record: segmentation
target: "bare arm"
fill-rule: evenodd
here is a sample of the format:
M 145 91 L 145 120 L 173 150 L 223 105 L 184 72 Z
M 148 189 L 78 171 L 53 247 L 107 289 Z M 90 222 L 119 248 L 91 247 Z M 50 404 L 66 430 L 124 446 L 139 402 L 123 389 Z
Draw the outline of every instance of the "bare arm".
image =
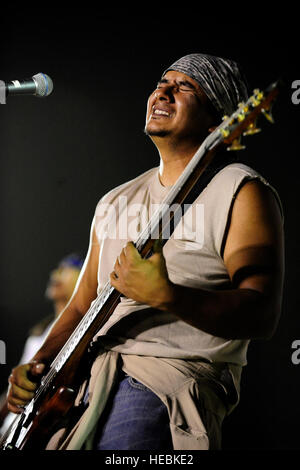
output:
M 223 291 L 205 291 L 188 289 L 178 286 L 173 289 L 170 302 L 164 308 L 173 312 L 192 325 L 214 335 L 230 339 L 255 338 L 270 338 L 275 331 L 281 311 L 281 306 L 284 270 L 284 250 L 282 220 L 279 208 L 274 196 L 269 189 L 256 181 L 246 183 L 240 191 L 234 203 L 224 253 L 224 262 L 232 282 L 232 289 Z
M 169 281 L 163 256 L 157 253 L 147 260 L 142 260 L 133 246 L 129 244 L 122 253 L 114 268 L 118 278 L 111 274 L 111 283 L 125 295 L 138 301 L 172 313 L 193 326 L 213 335 L 230 339 L 255 338 L 268 338 L 273 334 L 280 316 L 284 267 L 284 254 L 282 220 L 278 204 L 271 190 L 258 181 L 253 181 L 245 184 L 240 190 L 234 203 L 225 244 L 223 259 L 232 282 L 232 290 L 213 291 L 194 289 L 173 284 Z
M 95 231 L 94 224 L 92 225 L 89 248 L 85 262 L 72 296 L 69 302 L 56 321 L 43 344 L 39 350 L 34 356 L 29 364 L 20 365 L 13 369 L 12 373 L 9 379 L 10 386 L 7 397 L 7 405 L 9 410 L 16 413 L 21 411 L 19 407 L 24 406 L 34 395 L 37 384 L 28 379 L 28 374 L 29 370 L 33 375 L 38 375 L 42 373 L 45 365 L 50 363 L 63 346 L 88 309 L 91 303 L 97 297 L 97 278 L 99 251 L 99 246 Z
M 99 246 L 94 227 L 92 225 L 90 243 L 88 253 L 75 288 L 71 298 L 67 305 L 54 324 L 44 343 L 40 349 L 32 359 L 37 361 L 52 360 L 67 340 L 88 309 L 91 303 L 97 297 L 97 277 L 99 253 Z

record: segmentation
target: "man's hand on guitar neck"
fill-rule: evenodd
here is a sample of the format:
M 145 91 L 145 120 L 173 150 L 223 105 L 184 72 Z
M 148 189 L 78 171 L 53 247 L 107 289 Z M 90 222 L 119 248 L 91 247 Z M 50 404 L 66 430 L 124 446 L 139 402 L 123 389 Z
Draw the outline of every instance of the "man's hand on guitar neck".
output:
M 9 387 L 7 397 L 7 406 L 10 411 L 18 414 L 22 412 L 23 408 L 32 398 L 45 369 L 45 365 L 37 361 L 29 362 L 31 363 L 19 365 L 13 369 L 9 379 Z
M 128 242 L 118 258 L 114 266 L 114 270 L 110 276 L 110 284 L 114 287 L 121 293 L 127 297 L 141 303 L 149 305 L 154 308 L 161 308 L 169 299 L 168 295 L 171 290 L 171 283 L 168 276 L 165 260 L 159 243 L 155 243 L 155 251 L 153 255 L 147 259 L 143 259 L 132 242 Z

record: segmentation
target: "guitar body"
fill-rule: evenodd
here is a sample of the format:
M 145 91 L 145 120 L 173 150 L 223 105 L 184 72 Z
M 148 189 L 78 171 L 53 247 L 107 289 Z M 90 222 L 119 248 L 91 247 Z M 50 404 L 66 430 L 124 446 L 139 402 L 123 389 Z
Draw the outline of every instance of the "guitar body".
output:
M 78 367 L 74 368 L 74 357 L 72 363 L 67 363 L 53 379 L 48 387 L 41 387 L 41 392 L 38 397 L 33 399 L 29 409 L 25 409 L 23 413 L 16 418 L 19 422 L 16 429 L 13 429 L 13 437 L 7 439 L 2 449 L 23 450 L 41 450 L 45 449 L 47 444 L 52 436 L 58 428 L 65 427 L 70 420 L 70 412 L 74 407 L 74 402 L 79 388 L 81 375 L 75 372 L 84 370 L 78 362 Z
M 21 442 L 18 442 L 18 445 L 13 447 L 13 449 L 24 450 L 40 450 L 45 449 L 48 442 L 58 426 L 62 423 L 62 419 L 66 417 L 68 413 L 73 407 L 76 394 L 74 390 L 67 387 L 62 386 L 55 390 L 53 396 L 45 396 L 45 398 L 32 419 L 30 425 Z
M 2 448 L 16 450 L 41 450 L 45 449 L 47 444 L 52 436 L 58 428 L 69 427 L 73 417 L 74 403 L 80 386 L 84 379 L 82 372 L 87 370 L 80 361 L 87 358 L 85 353 L 78 361 L 78 354 L 74 353 L 70 359 L 54 377 L 47 387 L 41 386 L 39 396 L 33 399 L 28 409 L 26 408 L 22 414 L 17 416 L 18 424 L 16 429 L 13 429 L 12 440 L 9 435 L 5 443 Z M 85 360 L 85 366 L 89 363 Z

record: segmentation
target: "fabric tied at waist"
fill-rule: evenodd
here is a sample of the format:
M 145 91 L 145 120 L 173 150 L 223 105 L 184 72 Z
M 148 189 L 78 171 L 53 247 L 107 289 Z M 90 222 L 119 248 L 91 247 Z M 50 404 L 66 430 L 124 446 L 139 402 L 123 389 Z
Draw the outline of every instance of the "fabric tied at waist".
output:
M 206 409 L 208 413 L 206 418 L 221 422 L 229 411 L 228 394 L 225 387 L 219 380 L 225 365 L 223 364 L 213 366 L 202 361 L 188 361 L 177 359 L 161 358 L 127 355 L 111 351 L 102 351 L 93 363 L 89 384 L 89 405 L 69 434 L 65 436 L 65 428 L 59 431 L 51 438 L 46 449 L 77 450 L 84 449 L 89 450 L 93 449 L 93 442 L 99 419 L 105 407 L 114 385 L 119 377 L 119 372 L 122 368 L 124 372 L 142 383 L 155 393 L 166 405 L 170 419 L 170 427 L 174 449 L 207 449 L 218 444 L 212 444 L 213 435 L 209 438 L 206 431 L 206 427 L 201 417 Z M 86 382 L 81 388 L 76 400 L 77 405 L 81 402 L 85 394 Z

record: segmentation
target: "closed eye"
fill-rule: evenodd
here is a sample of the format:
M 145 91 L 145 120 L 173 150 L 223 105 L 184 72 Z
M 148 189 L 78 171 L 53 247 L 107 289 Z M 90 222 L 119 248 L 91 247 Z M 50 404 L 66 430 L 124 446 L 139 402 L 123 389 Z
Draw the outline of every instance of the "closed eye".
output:
M 179 83 L 180 87 L 184 87 L 189 89 L 192 90 L 196 90 L 193 84 L 187 81 L 180 81 Z
M 196 89 L 194 85 L 190 82 L 186 80 L 183 80 L 176 82 L 177 86 L 181 89 L 183 90 L 188 89 L 186 90 L 196 91 Z M 170 81 L 165 78 L 162 78 L 157 84 L 157 89 L 161 88 L 165 85 L 170 85 Z
M 168 80 L 164 79 L 160 79 L 162 80 L 158 81 L 156 88 L 161 88 L 164 84 L 168 84 L 169 83 Z

